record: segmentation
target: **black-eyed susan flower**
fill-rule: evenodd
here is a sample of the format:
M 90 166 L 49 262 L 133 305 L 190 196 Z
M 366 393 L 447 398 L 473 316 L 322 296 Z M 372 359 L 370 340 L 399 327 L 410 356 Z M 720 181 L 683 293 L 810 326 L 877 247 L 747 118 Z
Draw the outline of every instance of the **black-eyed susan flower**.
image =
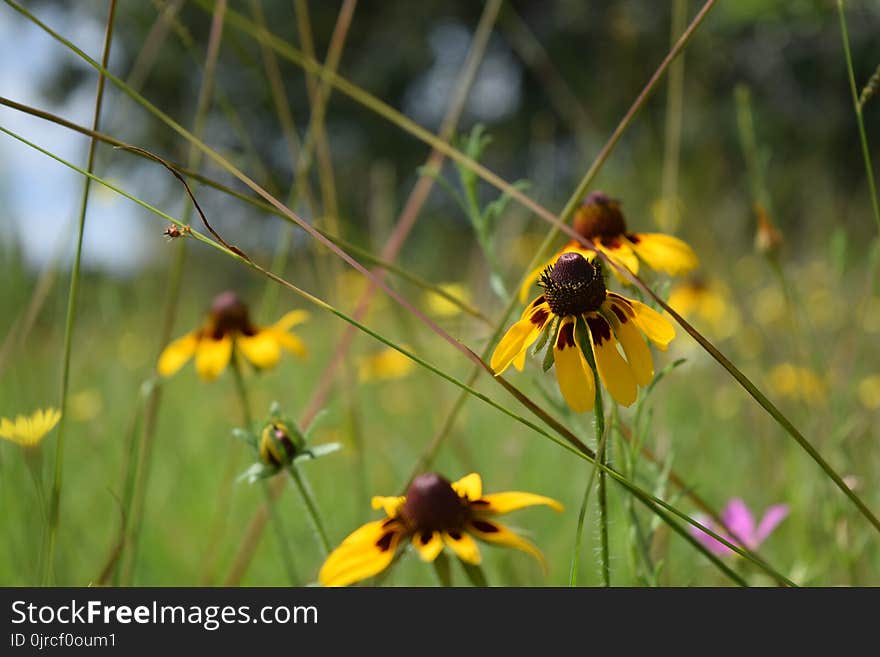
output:
M 522 550 L 543 563 L 543 556 L 533 544 L 496 521 L 495 516 L 529 506 L 546 505 L 558 511 L 563 507 L 551 498 L 524 492 L 506 492 L 483 495 L 481 477 L 474 472 L 452 483 L 437 473 L 425 473 L 415 478 L 403 497 L 373 497 L 372 502 L 373 509 L 383 509 L 387 517 L 366 524 L 353 532 L 329 556 L 320 570 L 319 581 L 323 586 L 345 586 L 380 573 L 391 564 L 398 549 L 408 540 L 424 562 L 434 562 L 446 546 L 461 560 L 466 564 L 477 565 L 481 562 L 481 554 L 475 538 L 490 543 Z
M 288 331 L 308 318 L 308 313 L 303 310 L 295 310 L 286 314 L 275 324 L 264 327 L 258 326 L 251 322 L 247 306 L 234 292 L 228 291 L 220 294 L 214 300 L 207 318 L 202 327 L 170 343 L 160 355 L 157 368 L 161 376 L 172 376 L 195 355 L 196 372 L 205 380 L 214 380 L 229 364 L 235 350 L 258 369 L 272 368 L 280 360 L 282 349 L 304 358 L 307 350 L 300 338 Z
M 609 197 L 601 192 L 592 192 L 586 198 L 575 214 L 572 228 L 581 236 L 592 241 L 595 247 L 615 263 L 635 274 L 639 272 L 639 260 L 644 261 L 650 268 L 672 275 L 677 275 L 695 269 L 699 261 L 691 247 L 678 238 L 661 233 L 637 233 L 629 232 L 618 200 Z M 520 289 L 520 300 L 525 301 L 533 284 L 539 280 L 544 269 L 558 259 L 561 254 L 571 252 L 578 253 L 590 261 L 597 255 L 574 239 L 565 245 L 546 263 L 531 272 Z
M 52 408 L 38 410 L 30 416 L 18 415 L 13 421 L 5 417 L 0 418 L 0 438 L 6 439 L 23 447 L 33 447 L 39 444 L 46 435 L 57 425 L 61 418 L 61 411 Z
M 569 252 L 561 255 L 553 265 L 545 269 L 539 281 L 545 291 L 527 306 L 520 319 L 504 335 L 493 353 L 490 365 L 497 376 L 511 364 L 522 371 L 528 348 L 540 338 L 539 348 L 549 341 L 545 370 L 549 369 L 551 352 L 561 393 L 570 407 L 577 412 L 591 410 L 594 404 L 595 384 L 591 362 L 595 365 L 604 386 L 618 403 L 628 406 L 636 400 L 638 386 L 646 386 L 654 377 L 653 357 L 642 333 L 663 351 L 675 336 L 675 330 L 669 321 L 645 304 L 606 290 L 600 261 L 588 261 L 579 253 Z M 622 346 L 626 359 L 618 352 L 618 343 Z

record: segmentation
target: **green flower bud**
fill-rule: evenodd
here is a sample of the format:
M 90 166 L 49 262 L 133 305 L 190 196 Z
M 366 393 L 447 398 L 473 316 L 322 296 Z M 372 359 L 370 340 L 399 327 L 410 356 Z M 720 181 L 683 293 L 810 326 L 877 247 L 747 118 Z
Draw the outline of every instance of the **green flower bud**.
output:
M 297 434 L 289 431 L 288 427 L 282 422 L 275 420 L 266 425 L 262 431 L 259 446 L 259 455 L 263 464 L 278 469 L 288 466 L 305 446 L 301 444 L 301 440 Z

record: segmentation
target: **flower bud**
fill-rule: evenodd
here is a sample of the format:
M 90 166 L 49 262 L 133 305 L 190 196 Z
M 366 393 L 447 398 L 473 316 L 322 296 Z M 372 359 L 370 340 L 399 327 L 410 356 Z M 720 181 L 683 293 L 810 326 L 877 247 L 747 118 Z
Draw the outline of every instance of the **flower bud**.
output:
M 760 254 L 772 257 L 778 254 L 783 242 L 783 237 L 781 233 L 773 224 L 768 214 L 763 206 L 759 203 L 755 205 L 755 211 L 757 219 L 757 226 L 755 236 L 755 248 Z
M 298 437 L 290 432 L 288 428 L 283 422 L 273 421 L 266 425 L 261 434 L 259 449 L 260 460 L 266 465 L 278 469 L 288 466 L 301 450 L 302 446 Z

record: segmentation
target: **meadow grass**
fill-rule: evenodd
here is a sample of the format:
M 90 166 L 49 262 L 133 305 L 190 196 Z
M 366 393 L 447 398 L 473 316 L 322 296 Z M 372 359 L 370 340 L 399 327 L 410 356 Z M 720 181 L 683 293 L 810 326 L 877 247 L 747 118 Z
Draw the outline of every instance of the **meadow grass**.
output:
M 540 546 L 550 565 L 546 574 L 523 554 L 486 547 L 483 573 L 491 585 L 579 585 L 872 584 L 880 562 L 875 549 L 879 497 L 870 483 L 878 470 L 875 421 L 880 394 L 871 387 L 878 354 L 869 336 L 880 330 L 874 284 L 878 257 L 844 236 L 830 242 L 813 229 L 782 253 L 723 248 L 684 221 L 680 232 L 695 239 L 704 275 L 722 281 L 721 324 L 696 312 L 692 327 L 674 313 L 679 335 L 667 353 L 655 352 L 656 372 L 681 360 L 628 410 L 605 396 L 605 413 L 575 414 L 561 398 L 553 376 L 531 361 L 523 374 L 486 377 L 488 358 L 519 302 L 488 282 L 487 243 L 508 256 L 497 272 L 511 290 L 561 242 L 560 231 L 594 248 L 567 224 L 587 191 L 616 178 L 599 172 L 715 4 L 709 0 L 685 27 L 680 2 L 673 17 L 672 46 L 557 213 L 453 145 L 456 122 L 501 6 L 487 3 L 457 100 L 435 135 L 336 72 L 348 29 L 356 29 L 355 3 L 344 3 L 325 65 L 316 60 L 305 3 L 297 3 L 302 51 L 272 34 L 255 1 L 252 21 L 223 4 L 197 3 L 213 12 L 214 24 L 192 131 L 82 52 L 73 52 L 178 135 L 190 170 L 202 170 L 202 155 L 252 190 L 234 200 L 285 229 L 275 246 L 246 239 L 247 226 L 216 222 L 213 210 L 147 217 L 160 240 L 163 218 L 193 230 L 165 243 L 161 262 L 129 279 L 74 270 L 66 282 L 49 275 L 39 284 L 13 247 L 4 249 L 0 361 L 0 416 L 47 404 L 61 371 L 63 422 L 54 456 L 50 440 L 41 449 L 42 491 L 34 491 L 27 455 L 5 443 L 0 451 L 0 494 L 8 518 L 0 551 L 0 583 L 13 586 L 39 583 L 183 585 L 220 582 L 232 571 L 234 583 L 272 585 L 314 583 L 327 546 L 312 533 L 316 521 L 334 546 L 359 525 L 374 518 L 368 494 L 398 495 L 421 469 L 430 468 L 453 478 L 480 471 L 487 492 L 524 489 L 560 500 L 565 514 L 524 509 L 511 521 Z M 384 247 L 356 239 L 358 215 L 341 210 L 336 196 L 345 190 L 333 172 L 332 137 L 325 129 L 331 86 L 434 149 Z M 220 27 L 256 41 L 290 159 L 298 162 L 283 203 L 270 182 L 244 172 L 264 170 L 264 163 L 235 160 L 203 141 L 201 127 L 211 109 L 213 63 L 223 47 Z M 310 351 L 307 361 L 288 358 L 265 372 L 229 370 L 211 384 L 198 379 L 191 364 L 166 381 L 156 375 L 156 347 L 202 321 L 213 296 L 234 288 L 266 325 L 289 309 L 309 307 L 312 320 L 296 329 Z M 242 398 L 251 416 L 265 420 L 273 401 L 307 427 L 324 411 L 311 439 L 316 444 L 339 441 L 343 450 L 299 465 L 292 483 L 280 475 L 264 487 L 231 480 L 254 460 L 231 432 L 242 425 Z M 512 198 L 493 235 L 476 238 L 467 223 L 427 230 L 436 208 L 421 209 L 444 156 Z M 765 543 L 740 557 L 716 557 L 690 535 L 688 514 L 718 512 L 733 497 L 744 497 L 757 515 L 774 503 L 788 504 L 790 514 Z M 286 106 L 276 55 L 300 65 L 307 74 L 310 118 L 303 140 L 294 134 L 297 120 Z M 667 210 L 688 172 L 679 154 L 680 124 L 667 122 L 662 191 Z M 877 208 L 864 118 L 844 23 L 842 31 L 869 191 L 859 203 L 866 218 Z M 361 381 L 357 365 L 389 346 L 419 365 L 398 374 Z M 433 585 L 438 576 L 409 554 L 377 581 L 383 585 Z M 628 293 L 665 307 L 675 284 L 644 269 Z M 773 208 L 751 123 L 744 158 L 753 181 L 753 200 Z M 451 281 L 470 296 L 451 312 L 436 313 L 426 294 Z M 43 499 L 52 484 L 62 494 L 57 536 Z M 255 520 L 268 492 L 275 528 L 264 536 Z M 667 111 L 682 113 L 680 65 L 671 82 Z M 228 189 L 213 171 L 197 176 L 217 193 Z M 83 180 L 107 184 L 89 157 Z M 608 466 L 590 466 L 595 450 L 607 452 Z M 189 196 L 202 200 L 209 187 L 192 185 Z M 469 581 L 456 568 L 453 583 Z M 551 226 L 528 220 L 527 210 Z M 421 214 L 420 231 L 408 236 Z M 27 18 L 37 18 L 9 0 Z

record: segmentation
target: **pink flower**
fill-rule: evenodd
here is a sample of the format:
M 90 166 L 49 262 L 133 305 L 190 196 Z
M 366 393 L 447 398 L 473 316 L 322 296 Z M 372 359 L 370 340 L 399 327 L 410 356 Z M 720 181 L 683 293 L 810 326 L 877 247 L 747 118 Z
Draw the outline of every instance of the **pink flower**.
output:
M 721 515 L 724 525 L 729 529 L 729 533 L 707 516 L 700 514 L 693 516 L 698 522 L 733 544 L 754 550 L 765 540 L 789 513 L 789 507 L 783 503 L 769 507 L 756 527 L 754 516 L 741 498 L 735 498 L 730 500 Z M 718 555 L 732 554 L 732 550 L 700 529 L 690 526 L 689 530 L 696 539 L 714 553 Z

